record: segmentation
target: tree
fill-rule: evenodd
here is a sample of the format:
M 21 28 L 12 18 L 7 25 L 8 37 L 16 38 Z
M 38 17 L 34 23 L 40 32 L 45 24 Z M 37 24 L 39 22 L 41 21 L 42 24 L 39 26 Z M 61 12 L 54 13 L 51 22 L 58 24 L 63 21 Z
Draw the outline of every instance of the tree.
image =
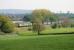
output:
M 11 22 L 7 22 L 3 24 L 1 30 L 2 31 L 5 33 L 12 33 L 14 31 L 14 27 L 12 23 Z
M 38 33 L 39 36 L 41 34 L 39 33 L 43 30 L 44 30 L 45 27 L 44 26 L 41 21 L 37 20 L 38 21 L 34 21 L 32 25 L 33 27 L 33 31 Z
M 2 32 L 6 33 L 10 33 L 14 31 L 15 27 L 11 20 L 9 20 L 11 19 L 6 16 L 0 16 L 0 28 Z
M 37 35 L 40 35 L 40 32 L 43 30 L 44 26 L 44 22 L 45 18 L 46 17 L 52 14 L 49 10 L 43 9 L 37 9 L 33 11 L 32 14 L 32 21 L 33 31 L 35 31 L 39 34 Z
M 62 20 L 63 20 L 62 25 L 64 27 L 70 27 L 71 23 L 70 25 L 70 21 L 68 17 L 63 17 Z
M 31 21 L 31 14 L 25 14 L 23 18 L 23 21 Z
M 47 23 L 50 21 L 51 26 L 53 23 L 52 22 L 56 21 L 56 16 L 54 15 L 49 16 L 51 15 L 49 15 L 46 20 L 47 20 Z

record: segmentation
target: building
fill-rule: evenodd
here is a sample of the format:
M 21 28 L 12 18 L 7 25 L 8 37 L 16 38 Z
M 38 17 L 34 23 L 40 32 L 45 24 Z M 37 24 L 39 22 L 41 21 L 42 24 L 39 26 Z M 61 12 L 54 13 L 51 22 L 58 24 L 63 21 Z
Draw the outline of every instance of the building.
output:
M 31 26 L 33 24 L 31 22 L 19 21 L 13 21 L 14 24 L 16 24 L 16 26 L 20 27 Z

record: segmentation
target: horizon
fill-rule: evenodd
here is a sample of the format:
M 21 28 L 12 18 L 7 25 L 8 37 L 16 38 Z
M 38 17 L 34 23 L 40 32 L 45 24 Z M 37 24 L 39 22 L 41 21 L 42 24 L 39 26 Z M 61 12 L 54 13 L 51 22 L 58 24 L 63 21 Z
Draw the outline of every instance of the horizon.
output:
M 70 13 L 74 13 L 74 6 L 73 8 L 74 4 L 73 2 L 74 2 L 73 0 L 0 0 L 0 9 L 15 9 L 28 10 L 41 9 L 47 9 L 53 12 L 58 13 L 62 12 L 63 13 L 68 13 L 66 12 L 70 11 Z
M 8 10 L 10 11 L 9 12 L 11 11 L 15 12 L 16 11 L 26 12 L 24 11 L 34 11 L 32 10 L 22 9 L 4 9 L 0 9 L 1 12 L 3 13 L 7 12 L 8 13 Z M 74 12 L 67 11 L 67 12 L 60 11 L 56 12 L 53 12 L 50 10 L 52 13 L 70 13 L 74 14 Z M 13 13 L 13 14 L 14 14 L 15 13 Z

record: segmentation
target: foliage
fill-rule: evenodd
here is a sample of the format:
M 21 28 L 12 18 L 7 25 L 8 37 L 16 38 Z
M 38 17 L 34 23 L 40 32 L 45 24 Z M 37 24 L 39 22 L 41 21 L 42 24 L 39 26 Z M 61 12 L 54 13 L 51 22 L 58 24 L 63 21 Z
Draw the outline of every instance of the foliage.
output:
M 38 32 L 38 36 L 43 29 L 44 31 L 44 25 L 40 23 L 33 23 L 33 30 L 34 32 Z
M 34 10 L 32 13 L 32 18 L 33 30 L 37 32 L 38 32 L 39 35 L 40 33 L 43 29 L 44 26 L 43 25 L 45 17 L 49 15 L 50 13 L 50 11 L 45 9 L 36 9 L 38 10 Z
M 36 17 L 40 19 L 40 21 L 41 19 L 43 23 L 45 19 L 45 18 L 50 15 L 51 16 L 52 15 L 51 11 L 50 11 L 46 9 L 36 9 L 38 10 L 34 10 L 32 14 L 34 19 L 34 17 Z
M 73 24 L 72 22 L 71 27 L 74 27 L 74 23 Z
M 11 19 L 5 16 L 0 16 L 0 20 L 1 24 L 0 22 L 1 26 L 0 28 L 2 32 L 6 33 L 10 33 L 14 31 L 14 27 L 15 27 L 11 20 L 9 20 Z
M 9 21 L 11 21 L 9 17 L 0 15 L 0 22 L 5 23 Z
M 14 26 L 11 22 L 7 22 L 3 24 L 1 28 L 1 32 L 2 31 L 5 33 L 9 33 L 14 32 Z
M 57 24 L 55 23 L 53 24 L 52 25 L 51 27 L 53 28 L 53 29 L 57 27 Z
M 64 17 L 63 19 L 62 26 L 65 27 L 69 27 L 70 26 L 70 22 L 69 19 Z
M 48 24 L 49 21 L 52 26 L 52 22 L 54 22 L 59 18 L 56 16 L 55 15 L 53 12 L 52 15 L 47 16 L 45 19 L 45 20 Z
M 24 21 L 30 21 L 31 23 L 32 15 L 33 14 L 25 14 L 23 20 Z

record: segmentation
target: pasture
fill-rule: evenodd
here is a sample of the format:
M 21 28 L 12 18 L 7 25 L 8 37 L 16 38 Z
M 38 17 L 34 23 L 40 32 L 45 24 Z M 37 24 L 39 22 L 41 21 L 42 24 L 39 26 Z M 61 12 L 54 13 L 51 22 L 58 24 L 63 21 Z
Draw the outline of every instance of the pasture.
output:
M 49 35 L 35 36 L 22 36 L 8 35 L 0 35 L 0 50 L 74 50 L 74 34 L 69 34 L 67 35 Z
M 16 31 L 17 34 L 11 34 L 13 35 L 9 34 L 5 35 L 0 35 L 0 50 L 74 50 L 74 28 L 59 28 L 53 29 L 49 27 L 46 27 L 44 31 L 41 32 L 41 35 L 38 36 L 36 32 L 29 31 L 28 28 L 29 27 L 19 27 L 21 28 L 16 28 L 17 33 Z
M 46 30 L 41 31 L 41 35 L 47 35 L 60 34 L 73 34 L 74 30 L 74 28 L 69 28 L 71 27 L 65 28 L 57 28 L 53 29 L 48 26 L 44 29 Z M 25 36 L 27 35 L 30 36 L 28 35 L 33 36 L 37 35 L 37 32 L 30 31 L 29 32 L 28 27 L 21 27 L 16 29 L 18 35 Z

